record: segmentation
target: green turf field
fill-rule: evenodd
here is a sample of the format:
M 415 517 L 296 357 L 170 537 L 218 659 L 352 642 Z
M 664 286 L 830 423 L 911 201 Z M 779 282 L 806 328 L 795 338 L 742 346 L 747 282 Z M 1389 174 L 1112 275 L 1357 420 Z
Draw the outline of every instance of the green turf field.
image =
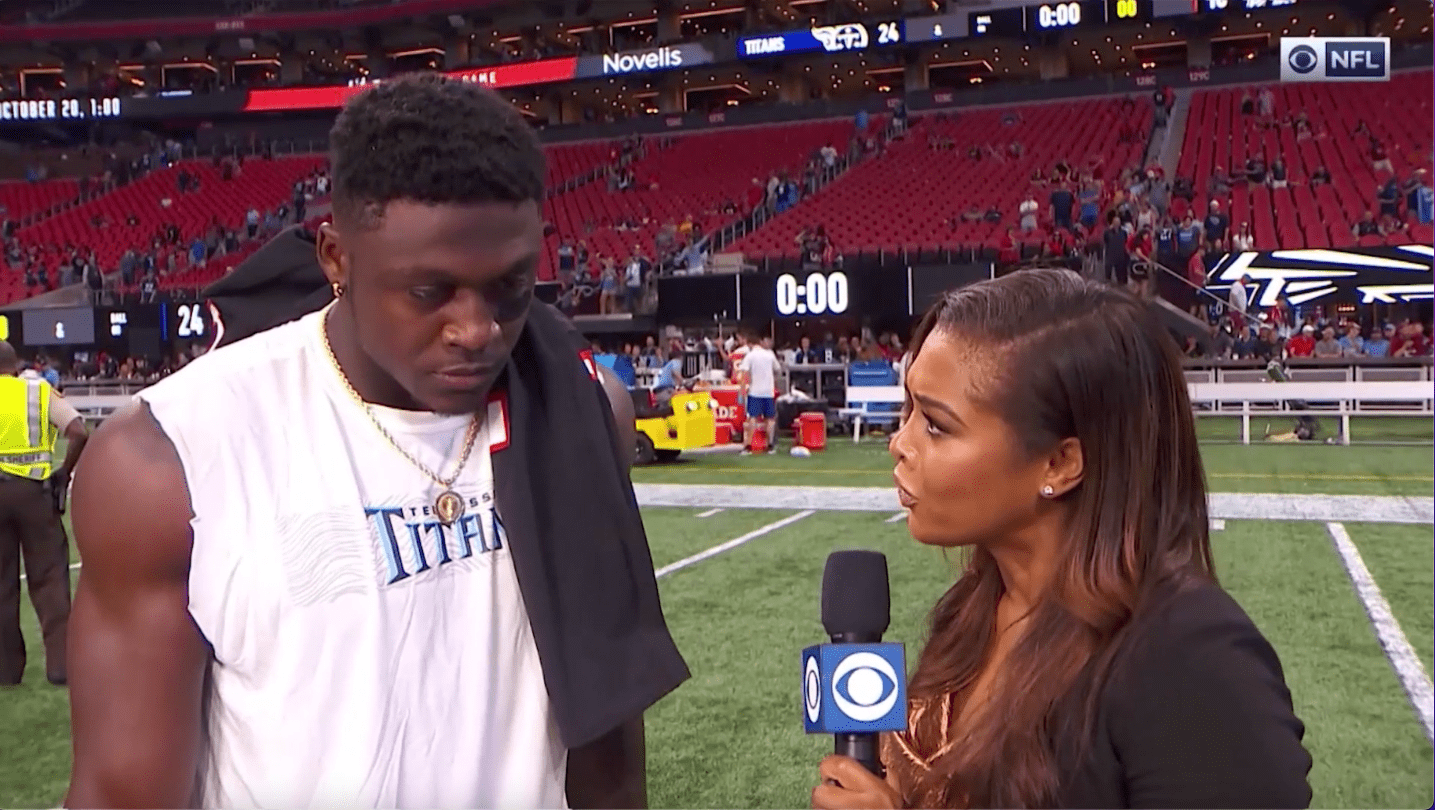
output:
M 651 503 L 652 484 L 667 484 L 691 505 L 645 507 L 644 513 L 669 623 L 694 677 L 653 709 L 647 719 L 650 804 L 655 807 L 806 807 L 817 761 L 831 747 L 830 738 L 804 736 L 800 720 L 798 650 L 823 640 L 819 617 L 820 578 L 825 556 L 835 548 L 861 546 L 883 551 L 889 558 L 894 596 L 891 640 L 904 641 L 913 656 L 921 640 L 924 613 L 953 579 L 952 561 L 912 541 L 892 511 L 855 511 L 837 495 L 821 508 L 775 508 L 783 493 L 796 486 L 889 487 L 890 463 L 882 441 L 836 441 L 813 458 L 710 456 L 634 471 L 641 501 Z M 1433 487 L 1429 447 L 1233 446 L 1212 444 L 1204 449 L 1211 487 L 1223 509 L 1248 503 L 1269 505 L 1259 519 L 1226 518 L 1213 536 L 1220 576 L 1280 653 L 1315 764 L 1311 776 L 1315 807 L 1431 807 L 1433 748 L 1331 537 L 1346 532 L 1388 607 L 1391 622 L 1409 641 L 1415 684 L 1435 668 L 1431 524 L 1387 522 L 1412 503 L 1428 514 Z M 25 685 L 0 693 L 0 807 L 54 807 L 63 795 L 69 760 L 66 692 L 45 684 L 34 619 L 25 606 L 23 621 L 34 646 Z M 1287 500 L 1313 504 L 1321 495 L 1361 497 L 1337 499 L 1349 514 L 1338 521 L 1281 512 Z M 716 508 L 703 504 L 705 487 L 739 483 L 760 508 Z M 696 555 L 744 536 L 750 540 L 705 558 Z

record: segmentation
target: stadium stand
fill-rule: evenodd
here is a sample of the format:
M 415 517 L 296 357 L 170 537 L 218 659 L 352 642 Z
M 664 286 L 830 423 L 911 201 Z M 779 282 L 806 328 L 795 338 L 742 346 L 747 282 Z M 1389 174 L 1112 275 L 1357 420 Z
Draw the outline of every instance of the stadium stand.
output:
M 261 214 L 290 199 L 294 183 L 325 164 L 323 156 L 302 156 L 270 160 L 256 159 L 245 161 L 239 174 L 227 181 L 213 162 L 188 160 L 154 172 L 137 181 L 17 232 L 20 244 L 47 246 L 81 243 L 95 250 L 100 267 L 114 267 L 125 250 L 147 247 L 158 229 L 169 223 L 178 226 L 182 240 L 193 239 L 216 221 L 223 225 L 238 227 L 249 208 L 258 208 Z M 180 193 L 176 182 L 181 170 L 200 178 L 200 192 Z M 94 228 L 94 217 L 101 217 L 107 224 L 102 228 Z M 126 221 L 132 213 L 137 221 L 132 226 Z
M 0 183 L 0 208 L 4 209 L 0 217 L 19 222 L 33 216 L 43 214 L 60 205 L 74 201 L 79 195 L 79 182 L 72 179 L 57 179 L 32 183 L 20 181 Z
M 1257 249 L 1343 247 L 1431 242 L 1430 226 L 1415 223 L 1409 231 L 1357 237 L 1351 232 L 1367 211 L 1378 212 L 1377 191 L 1391 176 L 1404 183 L 1418 169 L 1429 169 L 1432 134 L 1431 71 L 1397 74 L 1378 94 L 1361 85 L 1307 83 L 1209 90 L 1194 93 L 1177 174 L 1197 179 L 1195 209 L 1199 218 L 1211 198 L 1227 204 L 1233 225 L 1250 222 Z M 1261 158 L 1266 175 L 1277 158 L 1287 167 L 1287 185 L 1250 183 L 1246 180 L 1247 160 Z M 1218 192 L 1208 181 L 1218 170 L 1234 177 L 1229 192 Z M 1263 116 L 1258 97 L 1267 90 L 1272 94 L 1273 116 Z M 1380 144 L 1391 165 L 1375 167 L 1372 139 Z M 1311 177 L 1322 166 L 1330 173 L 1331 181 L 1312 186 Z
M 553 225 L 539 278 L 554 279 L 557 248 L 564 237 L 585 240 L 594 254 L 619 258 L 627 258 L 635 244 L 651 251 L 654 237 L 665 222 L 680 222 L 688 216 L 703 220 L 705 232 L 714 232 L 741 214 L 721 214 L 724 207 L 745 213 L 744 202 L 755 177 L 764 183 L 772 174 L 798 173 L 812 153 L 826 145 L 843 146 L 853 131 L 850 120 L 814 122 L 696 134 L 677 138 L 665 148 L 653 148 L 632 164 L 633 186 L 625 190 L 613 189 L 601 179 L 549 199 L 544 217 Z
M 954 115 L 935 114 L 915 118 L 908 136 L 892 142 L 884 153 L 865 161 L 816 194 L 730 247 L 750 258 L 796 257 L 795 238 L 804 227 L 824 226 L 840 252 L 995 248 L 1008 227 L 1016 226 L 1018 205 L 1033 186 L 1013 179 L 1050 175 L 1055 164 L 1063 161 L 1078 171 L 1093 165 L 1107 177 L 1142 161 L 1152 116 L 1150 104 L 1124 104 L 1115 98 L 965 111 Z M 1000 211 L 1001 222 L 963 222 L 959 215 L 971 209 Z M 1123 130 L 1140 135 L 1122 143 L 1116 134 Z M 1033 242 L 1043 237 L 1040 230 L 1025 237 Z M 1036 190 L 1045 210 L 1046 191 Z M 971 150 L 980 150 L 980 159 L 973 159 Z

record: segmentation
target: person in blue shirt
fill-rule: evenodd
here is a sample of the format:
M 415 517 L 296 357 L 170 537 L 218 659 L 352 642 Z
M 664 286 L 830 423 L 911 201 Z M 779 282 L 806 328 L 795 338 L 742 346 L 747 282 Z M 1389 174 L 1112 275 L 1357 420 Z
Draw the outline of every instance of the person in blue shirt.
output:
M 1390 345 L 1390 337 L 1394 335 L 1395 329 L 1393 325 L 1386 324 L 1383 331 L 1377 326 L 1371 329 L 1369 338 L 1364 341 L 1363 351 L 1366 356 L 1379 358 L 1388 356 Z
M 1195 253 L 1199 244 L 1201 231 L 1200 226 L 1196 224 L 1189 211 L 1183 219 L 1180 227 L 1176 229 L 1175 233 L 1177 249 L 1183 263 Z
M 684 385 L 685 381 L 682 373 L 683 361 L 681 355 L 674 355 L 661 367 L 654 386 L 654 396 L 660 408 L 670 401 L 677 388 Z
M 42 358 L 40 362 L 40 371 L 41 375 L 52 388 L 57 391 L 61 391 L 60 380 L 60 375 L 47 358 Z

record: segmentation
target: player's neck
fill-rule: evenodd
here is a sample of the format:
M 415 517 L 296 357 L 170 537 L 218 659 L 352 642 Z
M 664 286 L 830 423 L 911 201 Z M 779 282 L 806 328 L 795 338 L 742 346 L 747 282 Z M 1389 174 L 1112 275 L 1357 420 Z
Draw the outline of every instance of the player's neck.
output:
M 358 343 L 355 326 L 350 315 L 336 306 L 325 314 L 323 326 L 341 374 L 365 403 L 403 411 L 427 411 L 395 380 L 380 368 L 363 352 Z

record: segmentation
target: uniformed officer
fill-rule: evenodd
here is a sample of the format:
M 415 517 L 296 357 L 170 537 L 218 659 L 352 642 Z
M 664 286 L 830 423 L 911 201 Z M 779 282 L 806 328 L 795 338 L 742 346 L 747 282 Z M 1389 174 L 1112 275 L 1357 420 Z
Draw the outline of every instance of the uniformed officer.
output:
M 43 380 L 17 378 L 18 357 L 9 342 L 0 341 L 0 685 L 17 685 L 22 679 L 27 656 L 19 625 L 20 571 L 22 556 L 31 600 L 39 619 L 45 651 L 47 679 L 54 685 L 66 683 L 66 634 L 70 608 L 68 541 L 61 522 L 70 474 L 87 440 L 88 430 L 80 414 Z M 63 462 L 56 468 L 53 452 L 60 434 L 69 441 Z

